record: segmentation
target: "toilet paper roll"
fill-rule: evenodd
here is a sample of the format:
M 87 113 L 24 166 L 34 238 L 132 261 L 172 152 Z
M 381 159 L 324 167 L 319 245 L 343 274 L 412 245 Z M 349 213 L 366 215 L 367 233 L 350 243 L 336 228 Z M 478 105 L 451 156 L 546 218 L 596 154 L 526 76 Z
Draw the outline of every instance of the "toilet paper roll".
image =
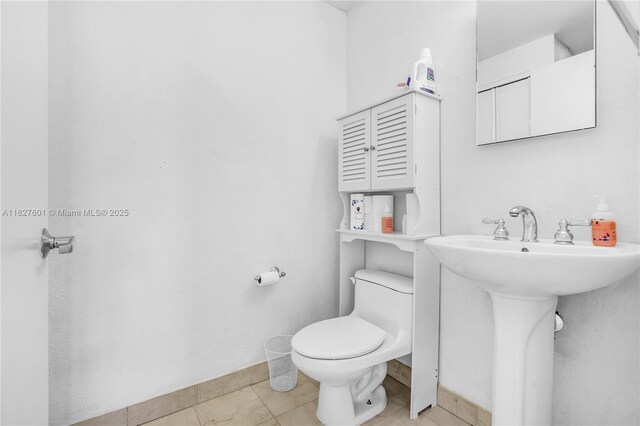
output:
M 259 287 L 272 285 L 278 282 L 279 282 L 280 277 L 278 272 L 276 271 L 271 271 L 269 272 L 264 272 L 259 274 L 259 278 L 257 282 L 257 284 Z
M 374 227 L 373 226 L 373 214 L 369 213 L 365 213 L 364 216 L 364 230 L 367 231 L 372 231 Z
M 407 228 L 407 234 L 412 235 L 416 235 L 416 228 L 419 220 L 420 208 L 418 199 L 415 194 L 407 194 L 406 199 L 407 221 L 406 220 Z
M 364 201 L 364 213 L 367 214 L 371 213 L 372 212 L 373 204 L 372 196 L 366 196 L 366 195 L 363 197 Z
M 373 230 L 373 226 L 372 217 L 373 219 L 372 211 L 373 205 L 372 196 L 364 196 L 364 230 L 371 231 Z

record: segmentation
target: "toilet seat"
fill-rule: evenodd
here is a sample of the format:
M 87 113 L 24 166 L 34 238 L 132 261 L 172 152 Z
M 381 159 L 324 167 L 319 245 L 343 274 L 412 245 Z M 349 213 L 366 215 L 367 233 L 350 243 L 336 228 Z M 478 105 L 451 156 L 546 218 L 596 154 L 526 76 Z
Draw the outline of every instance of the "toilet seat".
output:
M 303 356 L 316 359 L 335 360 L 353 358 L 367 354 L 379 348 L 385 340 L 386 332 L 371 323 L 356 316 L 351 315 L 318 322 L 307 326 L 294 336 L 291 343 L 294 350 Z

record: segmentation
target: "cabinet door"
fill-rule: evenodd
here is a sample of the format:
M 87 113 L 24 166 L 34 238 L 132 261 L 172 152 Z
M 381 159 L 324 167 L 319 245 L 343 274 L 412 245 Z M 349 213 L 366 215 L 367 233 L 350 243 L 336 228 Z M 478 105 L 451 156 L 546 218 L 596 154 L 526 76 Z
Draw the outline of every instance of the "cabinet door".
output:
M 538 135 L 547 134 L 594 127 L 596 126 L 596 94 L 595 63 L 594 50 L 588 51 L 554 63 L 534 69 L 531 73 L 531 119 L 532 135 Z
M 517 81 L 496 88 L 496 135 L 497 141 L 503 141 L 527 137 L 531 135 L 530 128 L 530 78 Z
M 495 89 L 490 89 L 477 94 L 477 145 L 481 145 L 496 142 L 495 133 Z
M 409 94 L 375 107 L 371 111 L 372 129 L 371 166 L 371 189 L 376 190 L 396 189 L 413 187 L 414 181 L 414 136 L 415 94 Z
M 371 144 L 370 129 L 370 109 L 348 117 L 339 121 L 339 163 L 338 167 L 339 171 L 339 191 L 362 191 L 370 189 L 370 177 L 371 173 L 370 162 L 370 148 Z

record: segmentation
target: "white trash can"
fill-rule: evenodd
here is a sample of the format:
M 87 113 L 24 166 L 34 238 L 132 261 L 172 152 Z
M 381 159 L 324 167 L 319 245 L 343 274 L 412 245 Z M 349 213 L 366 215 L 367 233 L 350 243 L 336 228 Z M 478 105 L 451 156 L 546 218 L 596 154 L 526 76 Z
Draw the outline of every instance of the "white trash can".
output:
M 291 357 L 291 343 L 292 335 L 275 336 L 267 340 L 264 344 L 265 351 L 269 369 L 271 387 L 274 391 L 283 392 L 289 391 L 295 387 L 297 383 L 298 372 L 297 368 L 293 363 Z

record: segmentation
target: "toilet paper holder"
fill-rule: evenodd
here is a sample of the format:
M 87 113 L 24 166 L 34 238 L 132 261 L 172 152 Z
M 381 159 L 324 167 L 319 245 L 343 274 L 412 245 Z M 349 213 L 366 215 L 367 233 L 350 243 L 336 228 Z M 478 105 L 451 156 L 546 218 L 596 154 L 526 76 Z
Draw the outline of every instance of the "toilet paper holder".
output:
M 278 272 L 279 277 L 281 278 L 286 276 L 286 272 L 282 271 L 276 266 L 272 266 L 269 270 L 271 272 Z M 255 281 L 259 281 L 260 279 L 260 275 L 258 274 L 259 275 L 255 275 L 254 278 Z

